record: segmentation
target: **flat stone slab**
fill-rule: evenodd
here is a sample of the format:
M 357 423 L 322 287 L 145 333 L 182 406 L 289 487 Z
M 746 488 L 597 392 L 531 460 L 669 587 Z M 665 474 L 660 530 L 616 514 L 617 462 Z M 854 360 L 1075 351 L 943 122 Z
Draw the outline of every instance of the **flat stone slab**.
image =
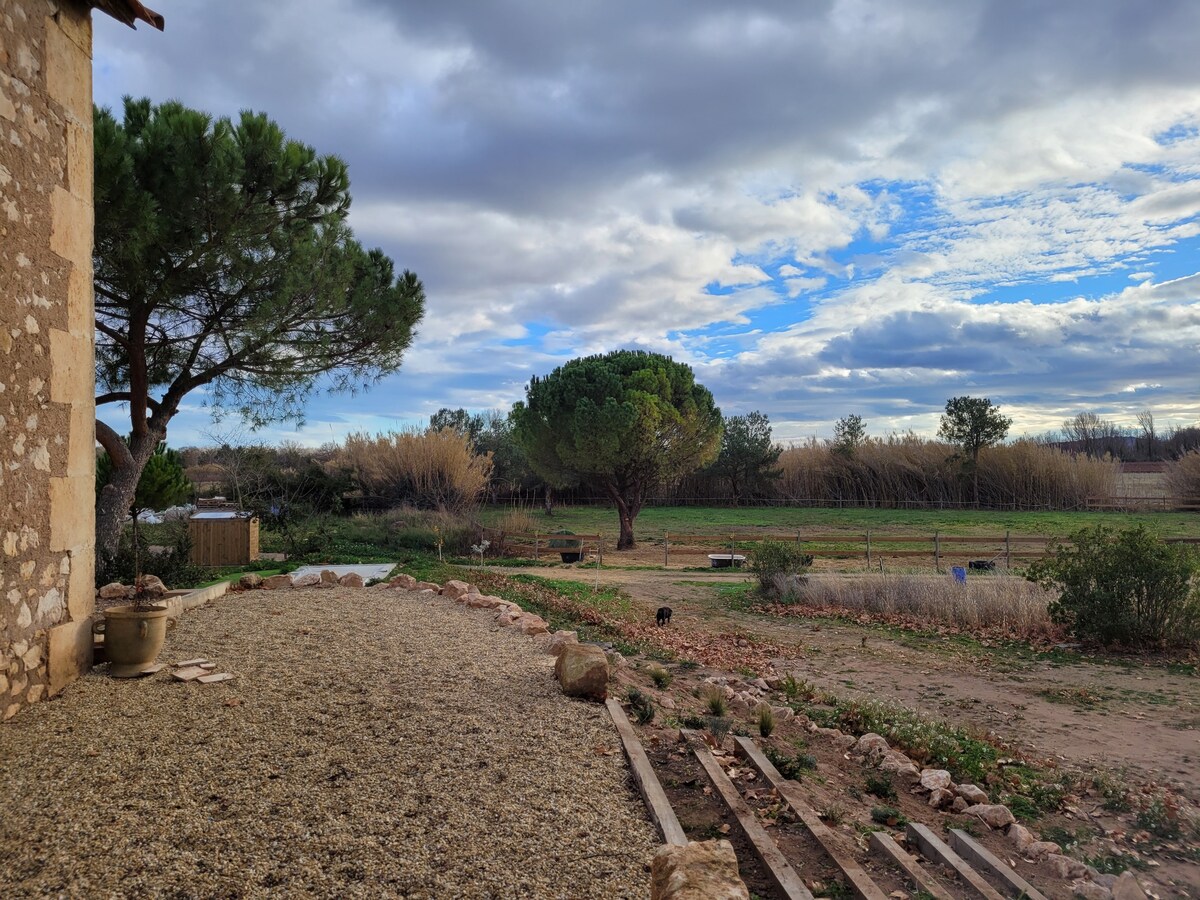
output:
M 293 579 L 309 574 L 320 575 L 321 571 L 328 570 L 334 572 L 339 578 L 347 574 L 356 574 L 362 577 L 364 582 L 374 579 L 385 579 L 397 565 L 396 563 L 384 564 L 324 565 L 312 565 L 299 568 L 290 573 Z
M 233 680 L 235 676 L 229 673 L 217 673 L 199 676 L 196 680 L 201 683 L 206 684 L 220 683 L 226 681 Z

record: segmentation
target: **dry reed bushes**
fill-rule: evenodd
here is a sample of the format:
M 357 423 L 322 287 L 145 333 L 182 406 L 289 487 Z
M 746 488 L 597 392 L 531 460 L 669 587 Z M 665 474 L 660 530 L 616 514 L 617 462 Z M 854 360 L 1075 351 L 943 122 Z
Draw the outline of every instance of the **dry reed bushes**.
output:
M 348 436 L 337 457 L 337 464 L 350 470 L 364 491 L 375 497 L 397 503 L 407 503 L 416 507 L 455 511 L 462 511 L 476 504 L 487 486 L 492 470 L 491 456 L 474 454 L 468 436 L 448 428 L 438 431 L 413 429 L 376 435 L 356 434 Z
M 897 435 L 865 441 L 850 457 L 837 452 L 827 442 L 814 441 L 785 450 L 778 463 L 783 473 L 776 486 L 781 498 L 874 506 L 894 506 L 909 503 L 962 505 L 972 503 L 971 484 L 954 446 L 909 435 Z M 1074 456 L 1023 439 L 1010 444 L 984 450 L 980 458 L 980 505 L 1009 508 L 1070 508 L 1083 505 L 1088 498 L 1110 497 L 1114 492 L 1118 468 L 1117 463 Z
M 858 576 L 809 576 L 792 583 L 789 601 L 809 609 L 833 610 L 860 613 L 930 626 L 944 625 L 970 632 L 997 631 L 1028 639 L 1054 637 L 1058 632 L 1049 617 L 1048 605 L 1053 595 L 1023 578 L 991 575 L 969 578 L 965 585 L 948 576 L 874 574 Z
M 1173 466 L 1167 471 L 1166 480 L 1169 490 L 1185 504 L 1200 504 L 1200 452 L 1193 451 L 1186 454 Z

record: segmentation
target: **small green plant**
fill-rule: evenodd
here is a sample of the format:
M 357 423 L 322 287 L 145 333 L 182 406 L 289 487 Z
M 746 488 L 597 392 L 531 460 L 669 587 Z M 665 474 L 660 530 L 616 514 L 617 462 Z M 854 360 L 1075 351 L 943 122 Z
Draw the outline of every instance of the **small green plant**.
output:
M 865 792 L 881 800 L 895 800 L 897 796 L 895 788 L 890 777 L 885 774 L 868 774 L 865 785 Z
M 816 758 L 810 754 L 800 753 L 789 755 L 782 753 L 770 747 L 765 747 L 764 752 L 769 761 L 773 764 L 783 777 L 799 781 L 805 771 L 813 771 L 816 767 Z
M 1113 812 L 1126 812 L 1131 809 L 1128 788 L 1112 776 L 1104 773 L 1093 776 L 1093 786 L 1100 792 L 1104 799 L 1101 805 L 1106 810 Z
M 819 816 L 833 826 L 837 826 L 843 823 L 846 817 L 846 812 L 845 808 L 842 804 L 835 802 L 831 802 L 825 806 L 825 808 L 819 812 Z
M 809 701 L 818 695 L 817 687 L 807 680 L 798 680 L 790 672 L 783 680 L 782 689 L 786 697 L 791 701 L 803 700 Z
M 706 723 L 707 730 L 712 740 L 713 746 L 717 748 L 721 747 L 729 733 L 731 725 L 730 719 L 720 716 L 714 715 L 707 718 Z
M 908 821 L 904 815 L 898 810 L 892 807 L 886 806 L 876 806 L 871 811 L 871 818 L 873 822 L 890 827 L 903 827 L 907 825 Z
M 855 895 L 848 886 L 841 879 L 831 879 L 831 880 L 815 885 L 813 889 L 813 896 L 819 898 L 828 898 L 828 900 L 848 900 Z
M 672 680 L 671 674 L 665 669 L 661 667 L 652 667 L 648 673 L 652 681 L 657 688 L 661 690 L 669 686 Z
M 650 697 L 636 688 L 630 688 L 627 693 L 627 700 L 635 719 L 639 725 L 645 725 L 653 721 L 655 714 L 655 707 Z
M 759 705 L 757 709 L 757 723 L 760 736 L 764 738 L 769 738 L 776 728 L 776 721 L 774 712 L 770 706 L 764 703 Z
M 795 580 L 812 565 L 813 557 L 804 553 L 795 543 L 779 541 L 762 541 L 749 554 L 749 567 L 758 580 L 760 591 L 765 595 L 786 600 L 791 596 Z
M 1149 867 L 1147 863 L 1139 857 L 1117 852 L 1105 855 L 1085 856 L 1082 861 L 1096 869 L 1099 873 L 1104 874 L 1119 875 L 1129 869 L 1144 870 Z
M 693 713 L 685 715 L 680 719 L 681 725 L 685 728 L 692 730 L 700 730 L 706 728 L 706 720 L 701 716 Z
M 1172 802 L 1160 796 L 1156 796 L 1136 814 L 1137 825 L 1160 839 L 1171 840 L 1180 837 L 1182 832 L 1178 806 Z
M 703 690 L 701 699 L 703 700 L 710 715 L 716 717 L 724 717 L 728 712 L 728 703 L 723 688 L 717 685 L 710 685 Z

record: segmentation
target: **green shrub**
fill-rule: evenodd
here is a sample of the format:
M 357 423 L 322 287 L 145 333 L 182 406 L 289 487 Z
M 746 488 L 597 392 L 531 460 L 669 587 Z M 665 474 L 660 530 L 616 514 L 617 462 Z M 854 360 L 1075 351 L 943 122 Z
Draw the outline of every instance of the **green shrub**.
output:
M 776 768 L 783 777 L 799 781 L 804 771 L 815 770 L 817 762 L 815 757 L 810 754 L 798 753 L 793 756 L 782 753 L 770 747 L 764 747 L 764 753 L 767 758 Z
M 768 739 L 775 729 L 776 725 L 775 715 L 772 709 L 769 705 L 764 703 L 759 705 L 757 709 L 757 723 L 760 736 Z
M 806 554 L 794 543 L 778 541 L 763 541 L 750 551 L 748 565 L 758 580 L 760 589 L 765 595 L 787 597 L 796 578 L 812 566 L 813 556 Z
M 728 703 L 723 689 L 717 685 L 710 685 L 703 692 L 702 697 L 709 712 L 713 716 L 718 717 L 722 717 L 726 715 L 728 711 Z
M 1058 591 L 1060 596 L 1048 606 L 1052 620 L 1069 628 L 1076 638 L 1105 645 L 1138 648 L 1194 645 L 1200 632 L 1200 602 L 1192 582 L 1200 568 L 1200 557 L 1186 545 L 1167 544 L 1143 526 L 1117 531 L 1104 526 L 1083 529 L 1070 536 L 1071 543 L 1052 546 L 1050 555 L 1032 564 L 1026 577 L 1046 588 Z
M 715 747 L 719 748 L 723 743 L 731 728 L 732 723 L 728 718 L 721 716 L 714 715 L 707 718 L 706 723 L 707 730 L 711 737 Z
M 908 824 L 908 821 L 902 813 L 896 809 L 891 807 L 874 807 L 871 811 L 871 818 L 873 822 L 891 827 L 903 827 Z
M 635 719 L 639 725 L 649 724 L 655 717 L 655 709 L 651 698 L 636 688 L 630 688 L 627 694 L 627 700 Z
M 191 542 L 185 521 L 166 523 L 155 531 L 157 541 L 161 541 L 165 548 L 150 553 L 146 534 L 137 535 L 141 574 L 158 576 L 170 589 L 194 587 L 211 577 L 204 568 L 192 565 L 190 561 Z M 135 565 L 132 529 L 122 532 L 118 552 L 113 556 L 97 553 L 95 568 L 95 579 L 97 588 L 113 582 L 132 584 L 135 576 Z
M 672 676 L 668 671 L 660 667 L 649 668 L 649 675 L 655 686 L 661 690 L 669 686 L 672 680 Z
M 880 775 L 868 774 L 866 779 L 865 788 L 866 792 L 882 800 L 895 800 L 897 796 L 895 788 L 890 777 L 885 774 Z

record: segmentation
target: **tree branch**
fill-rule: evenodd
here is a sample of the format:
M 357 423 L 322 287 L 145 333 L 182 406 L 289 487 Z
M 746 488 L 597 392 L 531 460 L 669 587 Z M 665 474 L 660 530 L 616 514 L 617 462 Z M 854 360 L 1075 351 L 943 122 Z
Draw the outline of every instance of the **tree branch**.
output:
M 95 435 L 97 442 L 101 444 L 112 460 L 115 469 L 121 470 L 133 467 L 134 461 L 129 449 L 125 442 L 117 432 L 104 422 L 96 419 L 95 428 Z
M 97 397 L 95 400 L 96 405 L 102 405 L 115 402 L 129 402 L 132 398 L 130 392 L 108 392 Z M 146 401 L 149 408 L 156 413 L 159 409 L 159 402 L 147 396 Z

